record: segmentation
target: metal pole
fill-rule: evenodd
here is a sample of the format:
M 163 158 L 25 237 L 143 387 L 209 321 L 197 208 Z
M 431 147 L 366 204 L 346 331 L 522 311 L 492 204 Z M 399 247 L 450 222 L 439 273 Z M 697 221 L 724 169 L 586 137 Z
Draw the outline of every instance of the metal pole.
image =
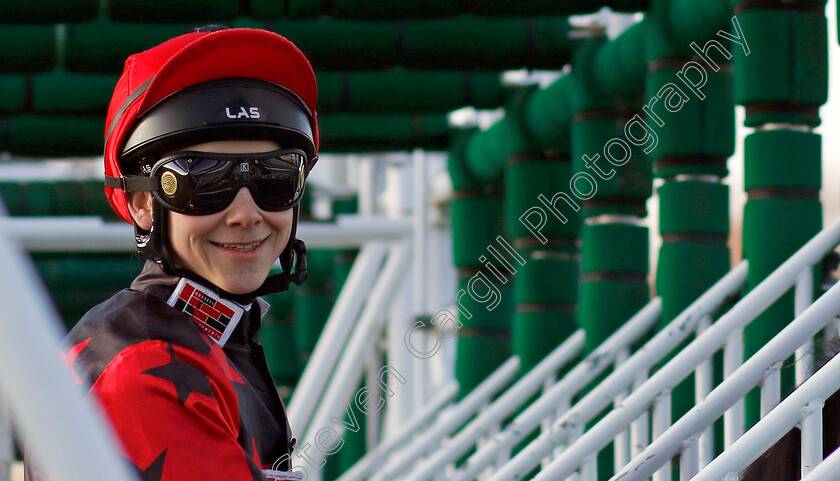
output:
M 56 313 L 46 307 L 51 305 L 32 266 L 25 261 L 26 255 L 7 239 L 5 229 L 0 225 L 0 264 L 3 268 L 3 274 L 0 278 L 0 339 L 6 340 L 0 352 L 0 389 L 5 395 L 23 439 L 29 447 L 28 453 L 42 470 L 62 480 L 96 480 L 109 481 L 135 479 L 114 448 L 119 444 L 101 415 L 69 377 L 60 356 L 60 331 Z
M 2 392 L 0 392 L 0 481 L 11 481 L 11 469 L 14 458 L 13 436 L 11 418 L 11 413 L 8 409 Z

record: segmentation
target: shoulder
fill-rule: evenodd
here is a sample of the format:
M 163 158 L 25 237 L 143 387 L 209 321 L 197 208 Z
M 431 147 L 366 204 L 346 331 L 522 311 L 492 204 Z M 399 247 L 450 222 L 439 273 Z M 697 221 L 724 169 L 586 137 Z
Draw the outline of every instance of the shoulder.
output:
M 124 289 L 107 300 L 91 309 L 68 334 L 65 341 L 67 351 L 65 355 L 68 366 L 75 375 L 91 384 L 95 383 L 104 370 L 122 353 L 127 352 L 148 341 L 159 341 L 163 343 L 171 343 L 185 349 L 208 355 L 210 348 L 206 336 L 193 324 L 185 314 L 167 305 L 165 301 L 149 294 L 131 289 Z

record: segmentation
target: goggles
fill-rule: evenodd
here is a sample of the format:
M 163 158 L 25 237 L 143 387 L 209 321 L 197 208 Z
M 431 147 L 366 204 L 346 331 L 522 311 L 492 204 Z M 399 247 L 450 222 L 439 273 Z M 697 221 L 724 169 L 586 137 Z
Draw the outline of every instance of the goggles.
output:
M 150 177 L 138 176 L 115 178 L 106 178 L 105 186 L 122 188 L 126 191 L 152 191 L 154 197 L 170 210 L 187 215 L 205 215 L 220 212 L 229 206 L 240 188 L 247 187 L 257 206 L 264 211 L 279 211 L 291 208 L 299 202 L 304 192 L 306 156 L 302 150 L 287 149 L 267 153 L 247 154 L 223 154 L 199 152 L 182 152 L 159 159 L 152 168 Z

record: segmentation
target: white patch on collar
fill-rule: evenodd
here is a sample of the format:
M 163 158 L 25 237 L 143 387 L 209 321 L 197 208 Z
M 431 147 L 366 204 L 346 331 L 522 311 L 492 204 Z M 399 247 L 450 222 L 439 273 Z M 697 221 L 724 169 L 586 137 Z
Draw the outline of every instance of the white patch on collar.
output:
M 229 300 L 223 299 L 210 290 L 199 284 L 182 277 L 168 300 L 167 304 L 188 314 L 196 324 L 218 344 L 222 347 L 229 338 L 245 312 L 249 309 L 250 305 L 246 307 Z

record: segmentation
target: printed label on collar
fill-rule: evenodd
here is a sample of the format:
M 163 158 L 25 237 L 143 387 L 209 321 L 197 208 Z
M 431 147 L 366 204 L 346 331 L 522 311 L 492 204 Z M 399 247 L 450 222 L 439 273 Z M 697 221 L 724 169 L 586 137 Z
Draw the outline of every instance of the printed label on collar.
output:
M 221 298 L 210 290 L 185 278 L 181 278 L 174 291 L 166 303 L 190 315 L 193 321 L 218 344 L 223 346 L 229 338 L 246 310 L 244 307 L 232 301 Z

